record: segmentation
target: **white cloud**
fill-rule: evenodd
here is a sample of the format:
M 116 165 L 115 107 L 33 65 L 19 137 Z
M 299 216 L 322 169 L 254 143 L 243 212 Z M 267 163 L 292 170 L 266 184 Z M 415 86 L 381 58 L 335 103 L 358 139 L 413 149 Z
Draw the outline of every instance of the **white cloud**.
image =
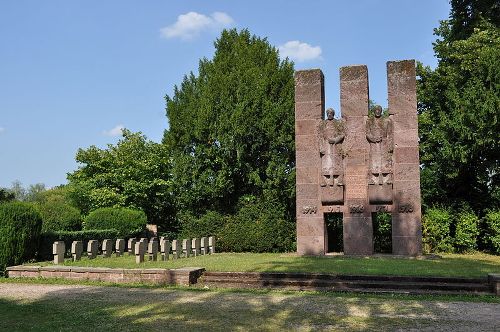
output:
M 185 14 L 179 15 L 176 22 L 169 26 L 160 29 L 161 36 L 168 39 L 173 38 L 179 38 L 185 40 L 189 40 L 198 36 L 203 30 L 210 29 L 220 29 L 228 26 L 234 23 L 234 20 L 227 14 L 223 12 L 215 12 L 209 16 L 195 12 L 189 12 Z
M 306 43 L 302 43 L 299 41 L 295 40 L 293 41 L 289 41 L 282 45 L 278 47 L 280 54 L 283 58 L 288 57 L 292 60 L 299 62 L 303 62 L 305 61 L 312 60 L 321 59 L 321 55 L 322 51 L 320 46 L 312 46 Z
M 0 134 L 4 132 L 5 132 L 5 128 L 1 127 L 0 128 Z
M 122 133 L 122 129 L 126 128 L 121 124 L 119 124 L 112 128 L 113 129 L 103 131 L 103 134 L 107 136 L 115 137 L 116 136 L 120 136 Z

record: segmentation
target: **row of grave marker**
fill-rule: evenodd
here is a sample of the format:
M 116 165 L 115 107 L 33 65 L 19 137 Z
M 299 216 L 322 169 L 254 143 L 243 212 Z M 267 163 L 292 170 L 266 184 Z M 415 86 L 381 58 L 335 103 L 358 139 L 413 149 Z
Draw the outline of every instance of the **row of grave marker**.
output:
M 147 238 L 142 238 L 138 241 L 133 238 L 129 239 L 127 243 L 127 252 L 131 255 L 135 255 L 136 259 L 136 263 L 144 262 L 146 253 L 148 254 L 149 260 L 156 261 L 159 252 L 163 261 L 168 260 L 171 252 L 174 259 L 215 253 L 215 236 L 189 239 L 182 240 L 182 244 L 179 240 L 174 240 L 170 241 L 163 237 L 159 240 L 153 237 L 149 242 Z M 53 245 L 54 264 L 62 264 L 64 261 L 64 256 L 66 249 L 64 241 L 55 241 Z M 73 261 L 80 261 L 83 251 L 83 241 L 73 241 L 71 247 L 71 252 Z M 98 250 L 98 240 L 89 240 L 87 246 L 87 257 L 90 259 L 96 258 Z M 103 257 L 111 257 L 113 249 L 113 241 L 109 239 L 105 239 L 102 243 L 102 253 Z M 125 239 L 117 239 L 115 242 L 115 253 L 118 258 L 125 253 Z

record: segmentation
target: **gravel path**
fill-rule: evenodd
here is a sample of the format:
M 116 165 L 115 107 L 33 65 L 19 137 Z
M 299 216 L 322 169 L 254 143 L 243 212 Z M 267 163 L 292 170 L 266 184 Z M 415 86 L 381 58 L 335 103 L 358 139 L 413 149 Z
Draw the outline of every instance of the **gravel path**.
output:
M 298 293 L 271 293 L 265 294 L 212 291 L 197 291 L 170 289 L 132 288 L 70 285 L 0 283 L 0 301 L 4 300 L 10 303 L 28 304 L 37 303 L 76 305 L 102 307 L 105 312 L 120 321 L 125 317 L 130 320 L 121 323 L 129 325 L 109 325 L 126 330 L 133 330 L 147 328 L 165 328 L 178 329 L 191 328 L 197 330 L 212 329 L 216 330 L 225 326 L 230 330 L 332 330 L 343 328 L 354 330 L 439 331 L 500 331 L 500 304 L 482 303 L 385 299 L 374 297 L 338 297 L 330 295 L 314 295 Z M 112 318 L 107 318 L 106 323 L 113 324 Z M 153 315 L 144 308 L 153 311 Z

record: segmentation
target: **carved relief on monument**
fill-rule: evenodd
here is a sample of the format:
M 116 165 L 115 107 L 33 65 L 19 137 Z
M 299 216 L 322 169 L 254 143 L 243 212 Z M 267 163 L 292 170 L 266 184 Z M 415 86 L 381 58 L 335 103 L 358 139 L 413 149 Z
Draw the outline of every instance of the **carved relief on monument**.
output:
M 374 117 L 368 117 L 366 124 L 366 138 L 370 144 L 369 159 L 368 187 L 369 203 L 392 203 L 392 194 L 393 172 L 392 162 L 394 146 L 393 141 L 393 126 L 391 118 L 382 117 L 382 107 L 377 105 L 374 109 Z
M 322 204 L 334 204 L 343 203 L 344 199 L 344 153 L 342 147 L 343 142 L 345 138 L 345 124 L 344 120 L 337 120 L 334 118 L 335 114 L 334 109 L 330 108 L 326 110 L 327 116 L 326 120 L 321 120 L 318 126 L 319 152 L 321 159 L 321 172 L 320 176 L 321 200 Z

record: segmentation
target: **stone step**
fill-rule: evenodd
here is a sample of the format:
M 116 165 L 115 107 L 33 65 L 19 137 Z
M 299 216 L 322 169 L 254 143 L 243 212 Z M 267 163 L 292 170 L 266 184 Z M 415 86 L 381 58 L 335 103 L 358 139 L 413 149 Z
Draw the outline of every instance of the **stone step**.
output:
M 327 278 L 319 278 L 311 275 L 309 279 L 302 275 L 296 279 L 288 275 L 286 278 L 279 277 L 274 274 L 270 275 L 239 273 L 222 273 L 206 272 L 199 281 L 201 285 L 206 286 L 243 288 L 278 288 L 308 290 L 329 290 L 352 291 L 398 292 L 405 293 L 441 293 L 448 294 L 452 293 L 459 294 L 492 294 L 490 286 L 487 282 L 472 282 L 468 280 L 461 282 L 456 278 L 453 282 L 448 282 L 439 277 L 439 282 L 423 281 L 384 279 L 372 278 L 372 280 L 368 280 L 359 279 L 343 276 L 343 279 L 338 277 L 329 279 Z
M 468 284 L 466 283 L 477 284 L 488 283 L 488 278 L 471 278 L 449 277 L 438 277 L 394 276 L 361 275 L 339 275 L 327 274 L 305 273 L 277 273 L 243 272 L 205 272 L 203 276 L 210 277 L 234 278 L 239 279 L 245 278 L 254 279 L 260 279 L 264 280 L 269 279 L 305 279 L 309 280 L 313 279 L 320 280 L 351 280 L 382 281 L 405 282 L 438 282 Z

